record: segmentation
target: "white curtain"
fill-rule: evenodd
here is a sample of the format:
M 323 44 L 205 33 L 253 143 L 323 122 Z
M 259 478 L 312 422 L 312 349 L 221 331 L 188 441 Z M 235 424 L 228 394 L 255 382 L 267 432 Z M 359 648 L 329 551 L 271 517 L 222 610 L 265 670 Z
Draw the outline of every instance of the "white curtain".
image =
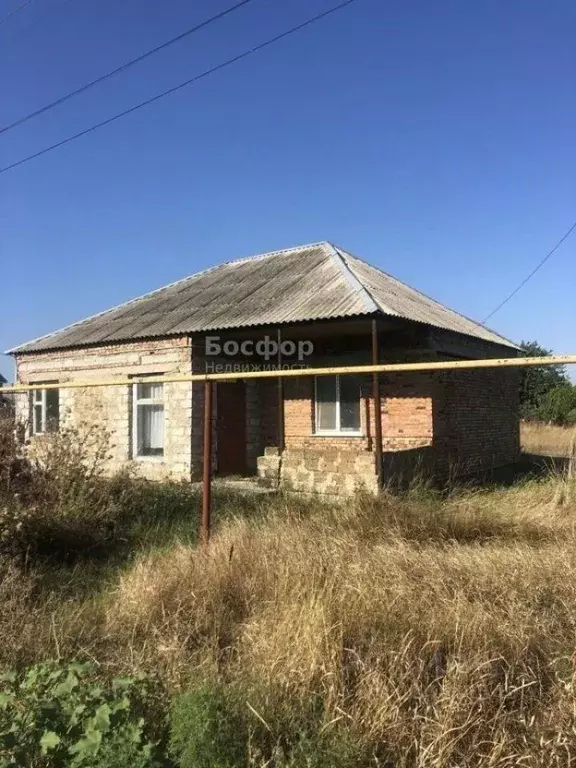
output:
M 163 383 L 143 383 L 138 385 L 138 400 L 153 400 L 162 401 L 163 397 Z
M 162 405 L 152 405 L 144 404 L 138 406 L 138 447 L 141 454 L 162 452 L 164 445 L 164 409 Z
M 163 448 L 164 442 L 164 410 L 163 406 L 151 406 L 146 410 L 148 411 L 149 431 L 149 447 L 154 450 Z

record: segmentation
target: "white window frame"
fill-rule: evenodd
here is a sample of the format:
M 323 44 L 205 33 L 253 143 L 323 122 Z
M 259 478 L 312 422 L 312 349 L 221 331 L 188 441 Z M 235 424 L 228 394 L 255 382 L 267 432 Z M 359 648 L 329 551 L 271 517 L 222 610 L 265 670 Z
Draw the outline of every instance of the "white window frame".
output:
M 47 392 L 46 385 L 58 382 L 38 382 L 36 388 L 32 390 L 31 397 L 31 407 L 30 434 L 33 436 L 43 435 L 47 433 Z M 38 406 L 40 406 L 41 416 L 41 429 L 37 429 L 37 412 Z M 52 431 L 58 431 L 59 427 L 59 422 L 57 429 Z M 59 389 L 56 390 L 59 398 Z M 40 399 L 37 399 L 39 393 Z
M 318 428 L 319 420 L 318 408 L 319 404 L 317 393 L 318 381 L 319 377 L 315 375 L 314 386 L 314 435 L 321 436 L 363 437 L 362 420 L 361 396 L 360 385 L 358 385 L 358 395 L 360 406 L 360 427 L 356 430 L 342 430 L 339 426 L 334 429 L 322 429 Z M 336 398 L 335 402 L 336 408 L 336 424 L 340 426 L 341 420 L 341 415 L 340 411 L 341 407 L 340 398 L 340 374 L 333 374 L 336 379 Z
M 165 406 L 165 391 L 163 382 L 159 382 L 162 387 L 162 398 L 138 398 L 138 385 L 144 383 L 151 383 L 139 381 L 135 376 L 132 386 L 132 458 L 139 461 L 164 461 L 165 455 L 166 433 L 166 423 L 165 419 L 166 415 Z M 164 420 L 163 427 L 163 441 L 161 454 L 141 454 L 138 450 L 138 421 L 139 405 L 151 405 L 162 406 Z M 159 377 L 164 374 L 158 374 Z M 152 377 L 147 375 L 146 378 Z

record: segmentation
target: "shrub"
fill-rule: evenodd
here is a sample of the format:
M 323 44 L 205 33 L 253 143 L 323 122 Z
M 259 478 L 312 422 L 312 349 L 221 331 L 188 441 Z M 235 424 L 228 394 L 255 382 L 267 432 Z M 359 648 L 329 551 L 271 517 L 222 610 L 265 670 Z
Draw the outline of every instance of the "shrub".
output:
M 549 391 L 543 398 L 538 409 L 538 415 L 541 420 L 561 425 L 569 422 L 570 414 L 576 411 L 576 387 L 569 384 L 564 384 Z
M 0 500 L 10 495 L 21 493 L 25 488 L 29 480 L 30 470 L 30 463 L 24 458 L 22 430 L 18 428 L 13 417 L 0 413 Z
M 0 676 L 0 768 L 12 768 L 18 766 L 89 766 L 93 768 L 110 768 L 128 764 L 133 768 L 150 768 L 163 765 L 161 754 L 165 723 L 156 703 L 154 686 L 144 678 L 118 678 L 105 682 L 98 681 L 91 664 L 46 662 L 28 668 L 22 672 L 11 671 Z
M 182 695 L 175 700 L 172 711 L 171 730 L 171 752 L 182 768 L 241 768 L 248 765 L 247 759 L 248 731 L 245 719 L 241 715 L 231 693 L 227 693 L 222 686 L 205 684 Z
M 274 763 L 279 768 L 357 768 L 365 768 L 376 764 L 370 761 L 364 750 L 360 751 L 345 738 L 338 735 L 317 732 L 312 734 L 304 733 L 299 736 L 287 755 L 279 756 Z
M 127 469 L 110 476 L 110 435 L 100 427 L 62 428 L 58 432 L 45 435 L 27 447 L 23 446 L 13 422 L 0 421 L 0 552 L 19 556 L 28 561 L 36 555 L 47 556 L 53 561 L 68 562 L 84 557 L 108 557 L 119 552 L 127 554 L 133 545 L 145 540 L 160 544 L 163 537 L 170 543 L 177 534 L 189 542 L 195 538 L 198 493 L 188 484 L 172 482 L 156 483 L 137 478 Z
M 109 449 L 109 437 L 100 429 L 90 429 L 83 433 L 74 429 L 64 429 L 36 442 L 31 450 L 25 453 L 12 425 L 11 434 L 4 424 L 1 436 L 13 436 L 4 444 L 0 461 L 0 551 L 25 556 L 38 553 L 64 555 L 92 549 L 107 539 L 116 510 L 105 477 L 104 469 Z
M 348 740 L 334 730 L 324 729 L 321 722 L 322 703 L 315 699 L 316 705 L 296 713 L 289 709 L 275 713 L 267 724 L 248 703 L 251 694 L 241 688 L 212 683 L 199 686 L 178 697 L 173 704 L 171 726 L 171 751 L 181 768 L 247 768 L 254 765 L 263 766 L 273 765 L 277 768 L 349 768 L 356 765 L 368 765 L 368 761 L 358 762 L 362 758 Z

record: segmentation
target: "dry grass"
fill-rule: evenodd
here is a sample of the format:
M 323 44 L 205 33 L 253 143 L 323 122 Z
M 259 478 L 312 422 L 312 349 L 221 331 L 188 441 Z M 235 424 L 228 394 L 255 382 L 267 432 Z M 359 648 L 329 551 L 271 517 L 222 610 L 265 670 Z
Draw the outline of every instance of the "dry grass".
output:
M 557 456 L 562 457 L 576 455 L 576 427 L 565 427 L 536 422 L 522 422 L 521 427 L 521 444 L 524 451 L 531 454 Z
M 84 655 L 116 669 L 157 671 L 174 691 L 200 679 L 224 681 L 236 690 L 274 734 L 288 731 L 305 717 L 319 717 L 323 731 L 344 733 L 366 759 L 358 765 L 430 768 L 453 766 L 570 766 L 576 759 L 576 717 L 572 658 L 576 645 L 576 499 L 567 481 L 556 479 L 506 490 L 456 494 L 443 501 L 433 496 L 389 497 L 378 503 L 364 498 L 344 507 L 301 506 L 283 498 L 263 517 L 225 522 L 206 550 L 184 545 L 141 557 L 97 597 L 34 599 L 35 584 L 19 585 L 24 591 L 0 617 L 4 656 L 25 660 L 46 655 Z
M 111 560 L 103 574 L 102 564 L 80 559 L 71 567 L 38 560 L 19 567 L 0 561 L 0 667 L 50 658 L 91 658 L 105 671 L 155 673 L 174 693 L 199 682 L 224 684 L 254 724 L 268 733 L 268 746 L 295 742 L 305 727 L 319 739 L 334 734 L 358 756 L 350 765 L 394 768 L 567 767 L 576 763 L 576 693 L 573 680 L 576 643 L 576 480 L 558 476 L 505 489 L 455 492 L 443 498 L 420 488 L 398 497 L 387 493 L 379 500 L 360 497 L 341 507 L 266 496 L 249 504 L 230 497 L 210 546 L 200 549 L 188 537 L 175 544 L 158 532 L 158 542 L 140 536 L 141 551 L 125 561 Z M 252 768 L 332 767 L 334 763 L 273 761 L 263 742 L 251 744 Z M 158 504 L 157 523 L 169 513 L 165 503 L 150 490 L 149 504 Z M 133 509 L 147 506 L 141 497 Z

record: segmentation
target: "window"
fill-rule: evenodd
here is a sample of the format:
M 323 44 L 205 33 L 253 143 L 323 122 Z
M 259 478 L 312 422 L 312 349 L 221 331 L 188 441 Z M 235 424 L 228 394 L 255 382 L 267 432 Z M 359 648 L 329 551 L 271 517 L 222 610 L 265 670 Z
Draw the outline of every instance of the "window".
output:
M 162 383 L 136 383 L 134 387 L 133 442 L 135 447 L 134 456 L 159 457 L 164 456 L 164 392 Z
M 32 390 L 31 397 L 31 430 L 34 435 L 58 431 L 59 423 L 59 389 L 39 389 Z
M 357 378 L 350 375 L 320 376 L 316 378 L 315 392 L 316 396 L 315 425 L 315 433 L 320 434 L 336 433 L 359 434 L 361 430 L 360 409 L 360 386 Z

